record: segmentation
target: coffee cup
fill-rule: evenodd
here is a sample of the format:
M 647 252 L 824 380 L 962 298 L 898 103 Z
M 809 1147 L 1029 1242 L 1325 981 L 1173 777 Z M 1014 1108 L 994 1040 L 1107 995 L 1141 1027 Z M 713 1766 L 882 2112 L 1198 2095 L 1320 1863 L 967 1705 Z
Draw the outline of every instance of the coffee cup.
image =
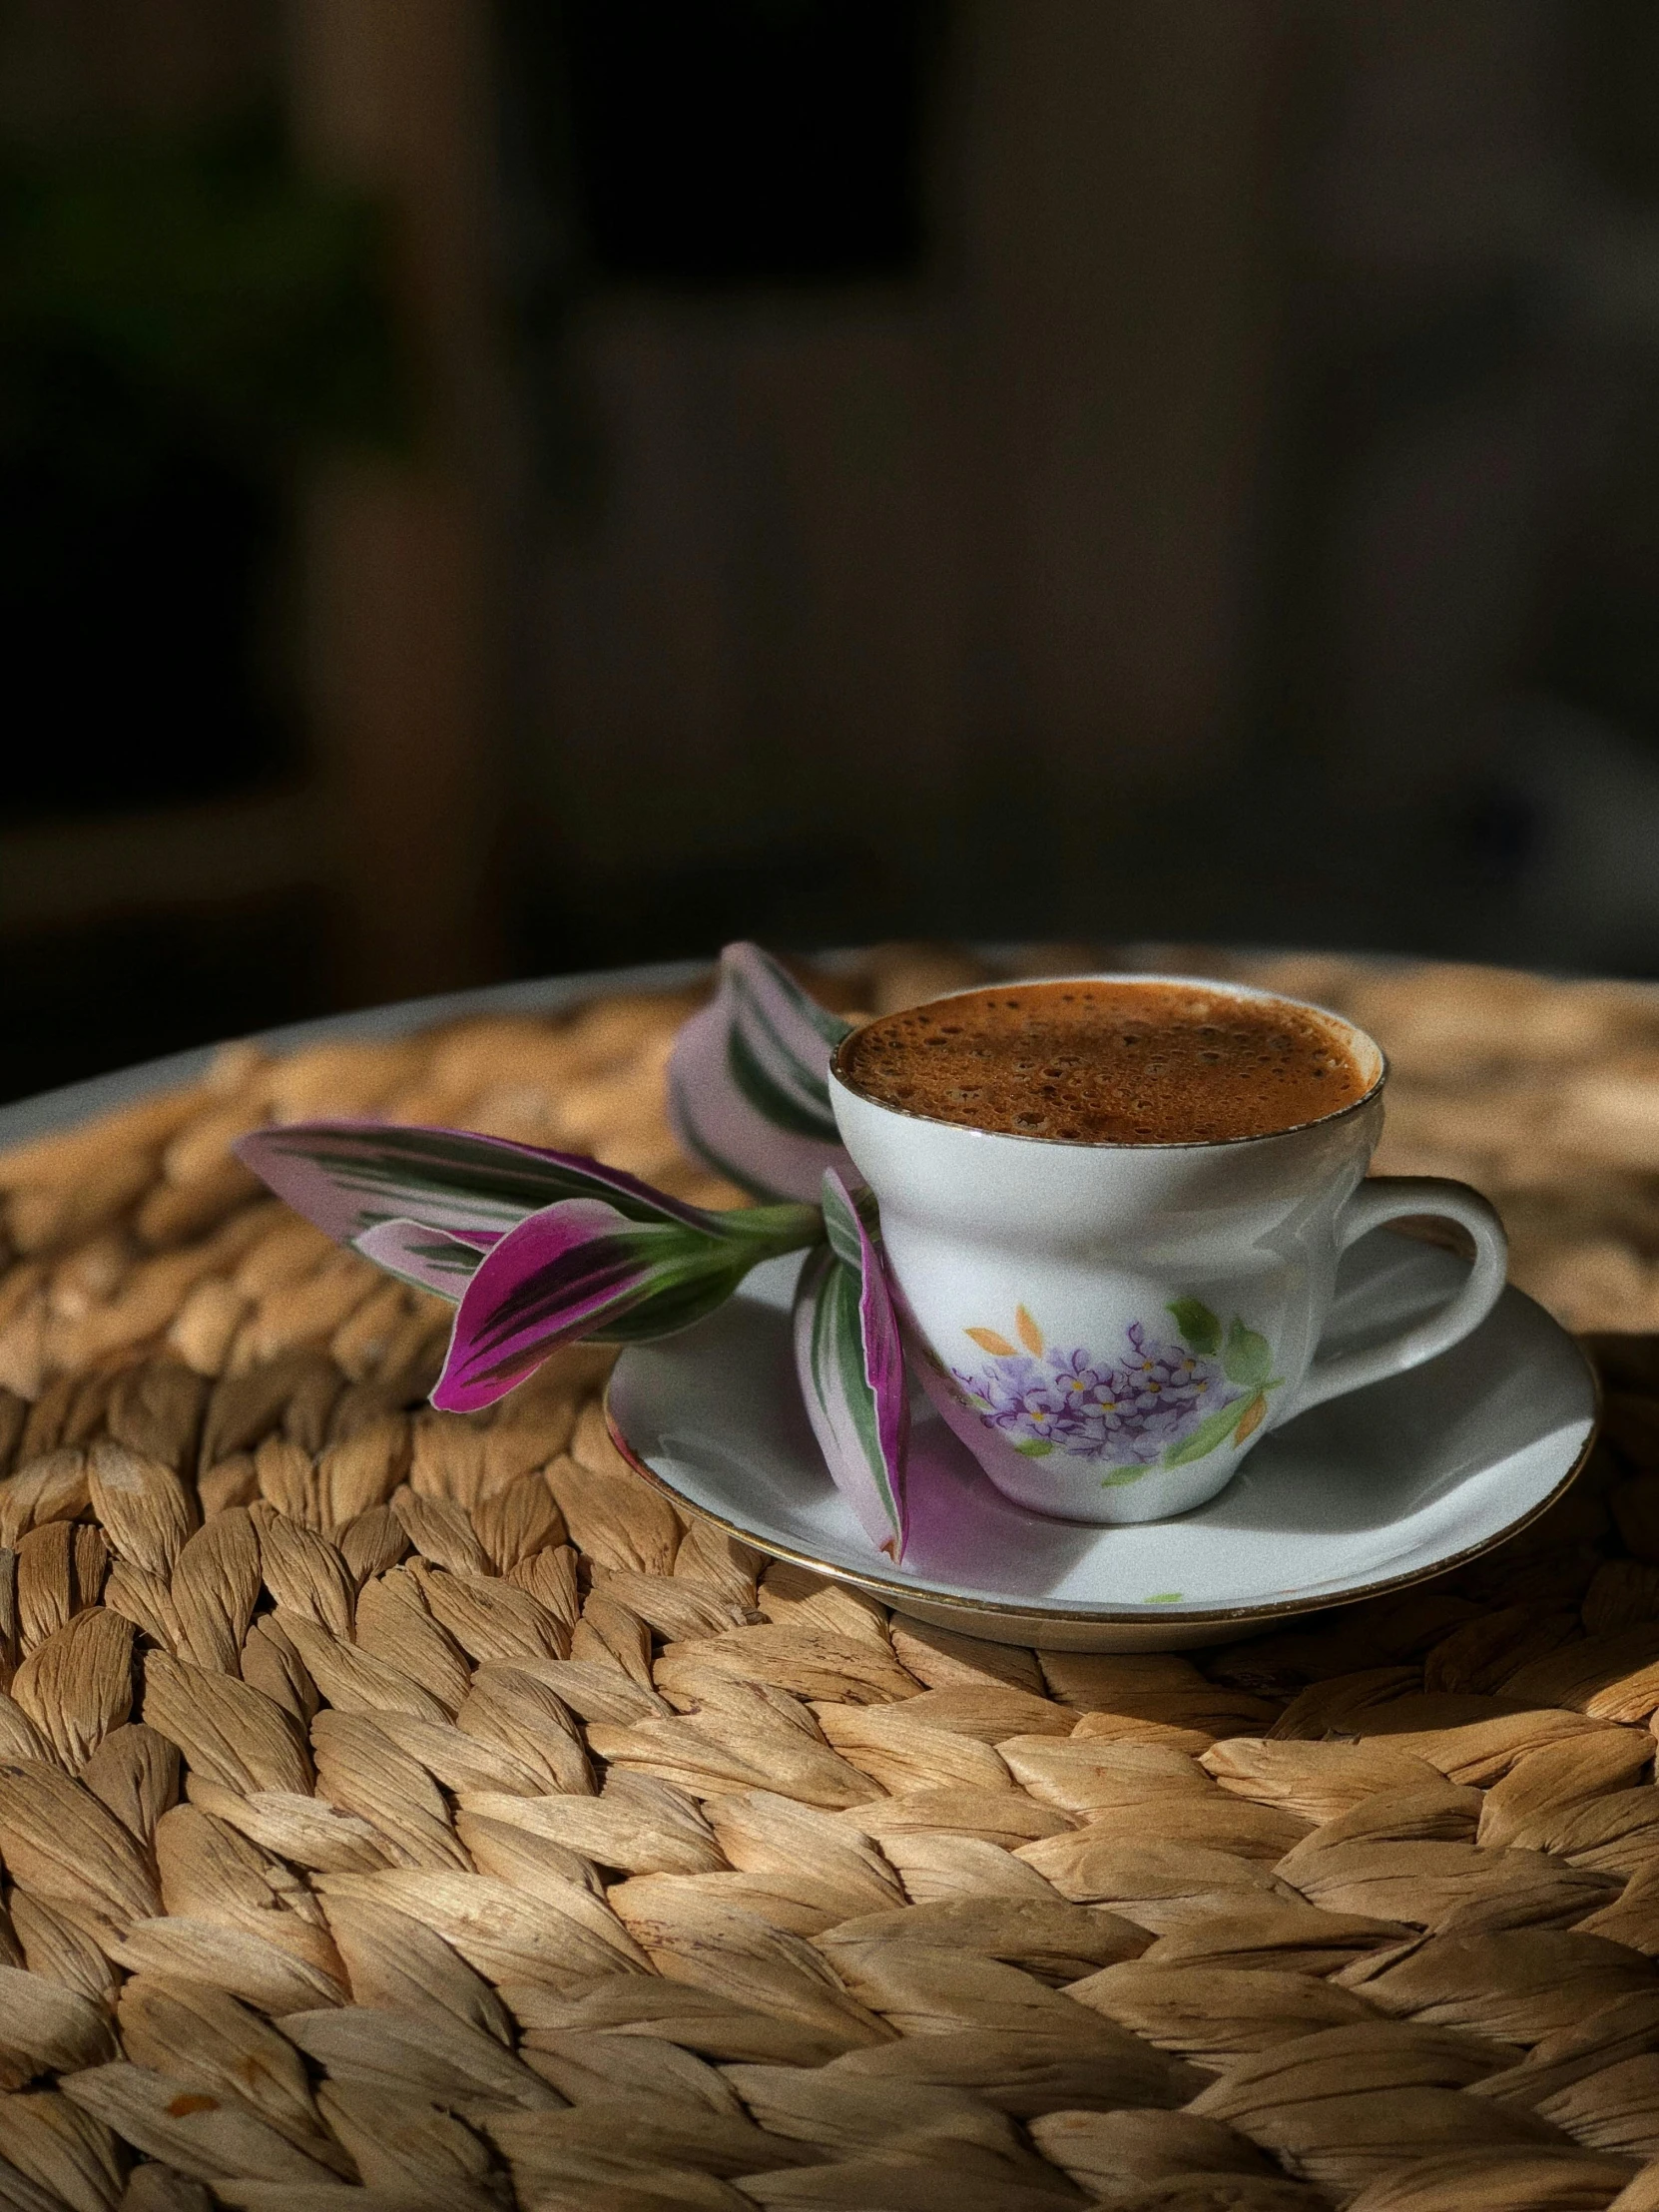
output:
M 1153 986 L 1199 994 L 1220 1023 L 1283 1022 L 1329 1040 L 1332 1070 L 1346 1077 L 1346 1103 L 1288 1126 L 1179 1142 L 1136 1133 L 1129 1142 L 1025 1133 L 945 1117 L 875 1094 L 857 1075 L 859 1029 L 837 1047 L 829 1087 L 841 1142 L 876 1198 L 888 1270 L 918 1376 L 937 1410 L 1001 1492 L 1042 1513 L 1096 1523 L 1141 1522 L 1181 1514 L 1217 1494 L 1264 1435 L 1315 1404 L 1406 1371 L 1450 1348 L 1482 1322 L 1504 1289 L 1507 1241 L 1494 1209 L 1470 1187 L 1440 1178 L 1366 1178 L 1382 1123 L 1385 1058 L 1371 1037 L 1336 1014 L 1270 993 L 1203 979 L 1109 976 L 1074 979 L 1085 990 L 1135 993 Z M 1381 1314 L 1359 1344 L 1321 1353 L 1343 1252 L 1391 1220 L 1436 1216 L 1466 1233 L 1474 1252 L 1467 1278 L 1441 1309 L 1402 1327 Z M 1260 1102 L 1267 1117 L 1300 1111 L 1295 1083 Z M 934 1003 L 928 1014 L 986 996 L 971 990 Z M 1188 1073 L 1202 1091 L 1202 1058 Z

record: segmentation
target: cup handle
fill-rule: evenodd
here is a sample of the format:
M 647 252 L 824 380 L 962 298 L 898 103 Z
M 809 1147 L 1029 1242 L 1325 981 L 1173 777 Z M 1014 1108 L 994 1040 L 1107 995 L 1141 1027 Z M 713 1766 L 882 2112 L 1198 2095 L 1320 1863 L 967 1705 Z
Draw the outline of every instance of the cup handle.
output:
M 1476 1253 L 1467 1281 L 1444 1306 L 1382 1343 L 1315 1360 L 1288 1412 L 1299 1413 L 1334 1396 L 1407 1371 L 1449 1349 L 1484 1321 L 1504 1290 L 1508 1242 L 1500 1220 L 1490 1203 L 1469 1186 L 1447 1179 L 1427 1177 L 1378 1177 L 1362 1183 L 1338 1221 L 1340 1252 L 1373 1230 L 1401 1217 L 1430 1215 L 1456 1222 L 1472 1237 Z

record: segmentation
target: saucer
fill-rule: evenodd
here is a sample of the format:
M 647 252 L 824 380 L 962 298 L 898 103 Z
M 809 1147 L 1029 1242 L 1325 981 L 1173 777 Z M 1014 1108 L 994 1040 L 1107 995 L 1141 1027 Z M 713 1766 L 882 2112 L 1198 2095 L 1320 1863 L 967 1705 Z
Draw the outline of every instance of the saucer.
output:
M 612 1433 L 628 1460 L 679 1504 L 762 1550 L 851 1585 L 924 1622 L 993 1640 L 1067 1650 L 1164 1650 L 1229 1640 L 1324 1607 L 1393 1591 L 1478 1555 L 1540 1513 L 1572 1479 L 1594 1440 L 1596 1380 L 1576 1342 L 1533 1302 L 1511 1287 L 1476 1332 L 1419 1369 L 1320 1405 L 1265 1437 L 1219 1496 L 1177 1519 L 1131 1525 L 1093 1526 L 1042 1516 L 999 1493 L 916 1387 L 912 1392 L 911 1542 L 897 1568 L 874 1552 L 830 1482 L 796 1387 L 789 1311 L 798 1257 L 761 1266 L 723 1309 L 679 1336 L 623 1350 L 607 1398 Z M 1447 1252 L 1381 1230 L 1346 1254 L 1325 1347 L 1339 1350 L 1391 1331 L 1443 1301 L 1464 1280 L 1465 1266 Z

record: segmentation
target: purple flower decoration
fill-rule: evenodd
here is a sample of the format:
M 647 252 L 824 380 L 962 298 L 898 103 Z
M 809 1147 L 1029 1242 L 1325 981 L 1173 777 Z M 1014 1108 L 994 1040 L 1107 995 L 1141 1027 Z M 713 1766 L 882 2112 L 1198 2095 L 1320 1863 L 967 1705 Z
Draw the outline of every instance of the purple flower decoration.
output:
M 986 1328 L 966 1332 L 992 1358 L 978 1368 L 953 1370 L 954 1380 L 973 1410 L 1023 1455 L 1039 1458 L 1056 1449 L 1103 1465 L 1107 1483 L 1134 1480 L 1154 1464 L 1177 1465 L 1206 1454 L 1232 1435 L 1241 1443 L 1263 1418 L 1267 1391 L 1276 1387 L 1267 1341 L 1236 1318 L 1223 1344 L 1221 1323 L 1200 1301 L 1185 1299 L 1169 1308 L 1182 1335 L 1173 1341 L 1154 1335 L 1138 1320 L 1127 1326 L 1119 1349 L 1105 1357 L 1080 1348 L 1049 1348 L 1025 1307 L 1016 1309 L 1016 1344 Z

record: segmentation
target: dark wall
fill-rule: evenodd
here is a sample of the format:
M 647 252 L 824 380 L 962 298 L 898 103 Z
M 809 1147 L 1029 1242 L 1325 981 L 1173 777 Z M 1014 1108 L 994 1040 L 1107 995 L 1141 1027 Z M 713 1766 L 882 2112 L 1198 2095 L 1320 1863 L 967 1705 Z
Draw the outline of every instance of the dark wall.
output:
M 23 713 L 0 815 L 0 1089 L 294 1014 L 539 968 L 707 949 L 740 932 L 801 944 L 926 933 L 1313 940 L 1653 973 L 1659 966 L 1659 469 L 1656 35 L 1644 0 L 561 0 L 26 2 L 4 21 L 0 462 L 10 515 L 0 624 Z

